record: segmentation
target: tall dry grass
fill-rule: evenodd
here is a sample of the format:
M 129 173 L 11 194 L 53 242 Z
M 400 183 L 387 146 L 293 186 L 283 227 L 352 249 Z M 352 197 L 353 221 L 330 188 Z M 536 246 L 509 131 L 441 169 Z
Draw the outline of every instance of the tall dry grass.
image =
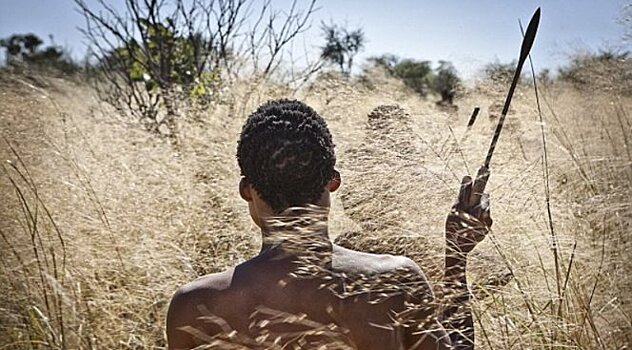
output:
M 164 320 L 168 302 L 176 287 L 202 274 L 221 270 L 256 254 L 260 241 L 237 190 L 239 175 L 234 156 L 236 140 L 245 116 L 264 100 L 291 95 L 306 101 L 325 117 L 333 133 L 344 184 L 334 201 L 331 221 L 333 238 L 342 244 L 368 251 L 405 254 L 415 259 L 437 285 L 441 276 L 444 219 L 455 197 L 461 175 L 475 172 L 483 158 L 494 128 L 492 92 L 483 87 L 472 91 L 459 100 L 459 112 L 439 110 L 432 102 L 415 96 L 401 84 L 376 71 L 361 80 L 348 82 L 334 75 L 321 75 L 311 86 L 295 92 L 285 87 L 241 82 L 232 87 L 212 110 L 201 117 L 182 119 L 180 144 L 177 148 L 144 132 L 95 100 L 89 90 L 80 84 L 53 78 L 0 75 L 1 158 L 4 162 L 0 185 L 0 271 L 0 346 L 7 348 L 164 348 Z M 491 194 L 495 222 L 492 234 L 471 256 L 470 273 L 476 296 L 474 307 L 479 348 L 499 349 L 564 348 L 626 348 L 632 339 L 632 314 L 629 271 L 632 177 L 630 98 L 578 91 L 556 84 L 540 91 L 549 150 L 552 220 L 559 260 L 556 268 L 545 200 L 540 126 L 533 91 L 524 85 L 518 91 L 495 157 L 488 189 Z M 468 135 L 464 127 L 473 105 L 482 106 L 480 119 Z M 376 106 L 396 104 L 400 107 L 383 107 L 371 113 Z

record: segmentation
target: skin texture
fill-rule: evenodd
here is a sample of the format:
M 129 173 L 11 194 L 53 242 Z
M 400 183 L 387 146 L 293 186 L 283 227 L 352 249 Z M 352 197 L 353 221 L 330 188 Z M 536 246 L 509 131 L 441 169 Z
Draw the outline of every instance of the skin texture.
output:
M 467 256 L 485 237 L 493 222 L 490 214 L 489 195 L 483 192 L 490 174 L 489 169 L 483 167 L 479 169 L 475 180 L 466 175 L 462 180 L 458 198 L 447 217 L 445 226 L 446 238 L 445 269 L 443 282 L 445 291 L 442 302 L 443 306 L 441 311 L 440 320 L 449 335 L 453 349 L 474 349 L 475 337 L 471 312 L 469 305 L 470 292 L 467 286 L 466 270 Z
M 188 349 L 205 344 L 218 349 L 231 348 L 227 343 L 237 343 L 256 349 L 270 348 L 278 335 L 277 349 L 284 345 L 288 348 L 317 348 L 324 344 L 331 344 L 322 349 L 345 348 L 364 349 L 449 349 L 452 343 L 466 349 L 473 347 L 473 331 L 462 328 L 471 326 L 471 314 L 466 304 L 469 297 L 464 273 L 467 253 L 485 237 L 490 208 L 480 206 L 481 196 L 473 190 L 474 185 L 469 177 L 463 179 L 460 195 L 446 222 L 446 283 L 455 287 L 447 298 L 459 304 L 455 308 L 436 301 L 431 288 L 422 271 L 412 260 L 400 256 L 369 254 L 338 247 L 329 240 L 326 222 L 330 203 L 330 194 L 340 187 L 340 175 L 336 172 L 325 188 L 317 205 L 320 211 L 307 214 L 303 211 L 285 211 L 281 218 L 291 220 L 291 229 L 277 227 L 269 221 L 275 214 L 246 181 L 240 182 L 240 196 L 248 202 L 251 217 L 261 229 L 264 244 L 259 255 L 227 271 L 202 277 L 181 287 L 174 295 L 167 315 L 167 336 L 170 349 Z M 314 216 L 319 223 L 316 227 L 300 220 L 307 215 Z M 309 333 L 308 328 L 322 331 Z

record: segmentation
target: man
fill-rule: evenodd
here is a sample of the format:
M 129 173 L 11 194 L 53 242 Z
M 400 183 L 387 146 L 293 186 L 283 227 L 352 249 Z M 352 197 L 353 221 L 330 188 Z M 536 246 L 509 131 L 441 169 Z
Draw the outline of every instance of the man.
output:
M 463 179 L 458 199 L 446 221 L 445 285 L 452 291 L 437 301 L 421 269 L 410 259 L 399 256 L 362 253 L 337 246 L 329 240 L 327 224 L 331 193 L 341 186 L 340 174 L 335 170 L 334 144 L 325 122 L 313 109 L 298 101 L 277 100 L 267 102 L 250 116 L 243 127 L 237 149 L 237 156 L 242 175 L 239 189 L 241 197 L 248 202 L 251 217 L 261 230 L 263 245 L 257 256 L 224 272 L 204 276 L 180 288 L 171 301 L 167 318 L 167 335 L 170 349 L 188 349 L 203 345 L 207 348 L 296 349 L 433 349 L 472 348 L 474 344 L 472 318 L 468 305 L 469 295 L 465 273 L 467 254 L 484 238 L 491 221 L 487 196 L 481 193 L 486 178 L 473 181 L 467 176 Z

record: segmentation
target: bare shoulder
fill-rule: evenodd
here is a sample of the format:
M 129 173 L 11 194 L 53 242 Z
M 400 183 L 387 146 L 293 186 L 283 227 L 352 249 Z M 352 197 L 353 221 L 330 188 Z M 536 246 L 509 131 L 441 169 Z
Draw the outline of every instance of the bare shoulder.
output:
M 223 272 L 206 275 L 198 278 L 180 287 L 175 293 L 172 298 L 170 306 L 170 313 L 173 308 L 181 307 L 197 299 L 206 297 L 215 292 L 219 292 L 227 290 L 230 286 L 234 271 L 234 267 Z
M 226 290 L 230 287 L 234 270 L 232 267 L 231 269 L 218 273 L 211 274 L 200 277 L 178 288 L 171 300 L 168 315 L 168 319 L 176 318 L 182 309 L 182 311 L 190 309 L 190 305 L 195 304 L 198 300 L 203 299 L 208 300 L 208 297 L 216 292 L 220 292 Z
M 198 278 L 178 288 L 174 296 L 180 298 L 184 296 L 190 295 L 206 291 L 219 291 L 224 290 L 230 287 L 235 268 L 231 268 L 222 272 L 205 275 Z
M 361 306 L 367 318 L 366 310 L 377 308 L 381 311 L 397 316 L 397 322 L 402 324 L 407 323 L 421 324 L 434 315 L 435 309 L 435 297 L 431 286 L 420 266 L 411 259 L 404 256 L 366 253 L 335 246 L 332 262 L 332 270 L 346 274 L 343 279 L 349 290 L 366 292 L 367 298 L 371 299 L 370 306 L 366 305 Z M 371 295 L 374 290 L 379 292 Z
M 180 287 L 174 294 L 170 303 L 167 315 L 167 336 L 171 348 L 186 348 L 192 345 L 189 335 L 181 331 L 181 327 L 195 324 L 195 320 L 200 313 L 199 307 L 207 307 L 215 301 L 216 297 L 220 295 L 231 288 L 231 282 L 233 278 L 234 267 L 223 272 L 206 275 L 198 278 Z
M 388 254 L 377 254 L 355 251 L 334 244 L 332 267 L 336 270 L 350 274 L 355 274 L 372 275 L 399 272 L 427 282 L 426 276 L 418 264 L 408 257 Z

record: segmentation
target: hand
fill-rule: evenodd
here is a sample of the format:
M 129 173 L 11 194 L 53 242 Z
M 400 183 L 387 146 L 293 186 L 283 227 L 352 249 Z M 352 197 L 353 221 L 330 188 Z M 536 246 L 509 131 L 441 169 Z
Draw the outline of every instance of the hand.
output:
M 453 206 L 446 220 L 446 241 L 449 252 L 465 256 L 480 242 L 484 239 L 492 224 L 490 213 L 489 194 L 483 193 L 489 176 L 489 170 L 484 167 L 480 167 L 476 178 L 473 182 L 470 176 L 465 176 L 462 180 L 457 202 Z

